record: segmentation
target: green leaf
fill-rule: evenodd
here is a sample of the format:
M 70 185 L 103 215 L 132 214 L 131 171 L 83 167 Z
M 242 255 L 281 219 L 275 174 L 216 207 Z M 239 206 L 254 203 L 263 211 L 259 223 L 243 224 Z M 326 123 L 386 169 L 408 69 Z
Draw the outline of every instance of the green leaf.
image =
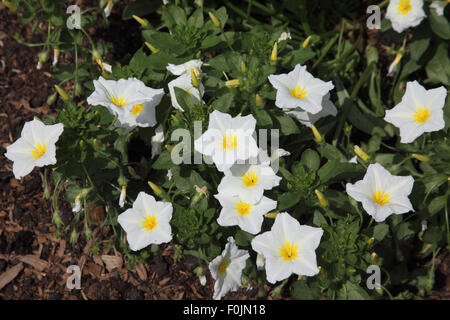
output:
M 189 18 L 187 22 L 190 27 L 198 28 L 198 29 L 202 27 L 204 23 L 203 8 L 199 6 Z
M 181 7 L 174 5 L 171 4 L 166 7 L 166 10 L 164 16 L 165 20 L 170 28 L 172 28 L 178 25 L 186 25 L 187 19 L 185 12 Z
M 389 225 L 388 225 L 384 223 L 379 223 L 374 227 L 373 236 L 374 238 L 379 241 L 382 241 L 388 233 L 389 231 Z
M 272 119 L 267 111 L 263 109 L 257 107 L 253 105 L 251 107 L 253 116 L 254 116 L 257 122 L 257 125 L 260 127 L 272 127 L 273 124 Z
M 430 216 L 432 216 L 438 212 L 443 209 L 448 202 L 449 198 L 448 200 L 449 195 L 445 194 L 444 195 L 438 196 L 431 200 L 428 207 L 428 211 L 430 212 Z
M 278 121 L 280 129 L 282 135 L 287 135 L 296 134 L 300 132 L 298 126 L 292 118 L 286 114 L 278 114 L 280 115 L 275 115 L 275 119 Z
M 428 77 L 432 82 L 437 83 L 442 83 L 446 85 L 450 85 L 450 61 L 448 55 L 448 45 L 445 43 L 441 43 L 438 47 L 433 57 L 427 64 L 425 68 Z
M 321 296 L 321 291 L 319 286 L 317 282 L 311 285 L 308 285 L 307 280 L 298 280 L 294 282 L 290 288 L 292 296 L 296 299 L 303 300 L 314 300 L 319 299 L 322 295 Z
M 168 169 L 174 166 L 174 165 L 171 160 L 171 154 L 168 150 L 164 150 L 158 157 L 151 167 L 154 169 L 160 169 L 158 170 Z
M 321 182 L 326 183 L 332 179 L 338 176 L 342 177 L 355 177 L 361 170 L 358 165 L 350 163 L 345 163 L 338 161 L 334 160 L 330 160 L 318 170 L 318 174 Z
M 174 87 L 175 94 L 176 98 L 177 101 L 184 111 L 189 111 L 193 110 L 193 109 L 197 103 L 195 99 L 188 93 L 183 89 L 176 87 Z
M 237 245 L 242 246 L 246 246 L 250 245 L 251 242 L 254 237 L 255 236 L 251 234 L 242 230 L 238 230 L 236 233 L 235 237 L 235 241 Z
M 439 16 L 437 15 L 435 10 L 431 9 L 430 11 L 429 20 L 431 28 L 435 34 L 442 38 L 446 40 L 450 40 L 450 24 L 446 18 L 445 15 Z
M 158 6 L 154 5 L 149 5 L 148 1 L 146 0 L 137 0 L 136 2 L 127 4 L 124 9 L 122 13 L 122 20 L 127 20 L 131 19 L 133 15 L 135 15 L 139 17 L 142 17 L 150 14 L 154 12 L 158 9 Z
M 233 102 L 234 95 L 231 93 L 227 93 L 217 98 L 219 99 L 214 100 L 212 104 L 211 105 L 212 108 L 221 112 L 227 113 L 229 110 Z
M 368 300 L 371 298 L 370 297 L 366 291 L 360 286 L 349 281 L 347 281 L 344 285 L 345 292 L 346 294 L 344 296 L 338 297 L 342 299 L 353 300 Z
M 298 193 L 294 191 L 289 191 L 278 196 L 278 210 L 281 211 L 291 208 L 299 202 L 301 197 L 300 197 Z
M 311 149 L 306 149 L 302 154 L 301 159 L 301 163 L 311 170 L 312 171 L 316 171 L 319 169 L 320 165 L 320 157 L 317 152 Z

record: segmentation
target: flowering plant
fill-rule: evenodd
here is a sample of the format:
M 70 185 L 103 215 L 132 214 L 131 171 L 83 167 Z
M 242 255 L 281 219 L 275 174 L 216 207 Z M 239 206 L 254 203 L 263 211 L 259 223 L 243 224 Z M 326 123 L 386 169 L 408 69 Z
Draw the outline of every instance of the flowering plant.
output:
M 130 268 L 156 254 L 161 243 L 171 243 L 178 258 L 193 254 L 205 267 L 200 276 L 209 269 L 215 283 L 212 298 L 219 299 L 243 286 L 257 285 L 261 296 L 266 296 L 265 283 L 271 286 L 270 295 L 290 295 L 299 299 L 335 299 L 406 298 L 431 292 L 434 283 L 433 262 L 438 252 L 450 245 L 448 210 L 450 145 L 448 141 L 450 66 L 448 55 L 449 24 L 445 17 L 420 1 L 390 1 L 379 32 L 405 32 L 404 41 L 385 51 L 363 41 L 365 31 L 361 24 L 344 17 L 347 10 L 354 10 L 353 1 L 331 5 L 332 1 L 323 1 L 322 11 L 315 3 L 306 11 L 306 1 L 284 1 L 281 9 L 259 3 L 246 12 L 227 1 L 227 8 L 214 6 L 202 1 L 162 4 L 156 9 L 140 11 L 144 0 L 136 0 L 125 7 L 121 18 L 137 20 L 142 38 L 139 49 L 128 56 L 106 63 L 108 44 L 101 50 L 85 30 L 95 15 L 83 16 L 81 28 L 63 32 L 57 11 L 59 1 L 28 2 L 28 10 L 41 5 L 50 36 L 43 49 L 58 48 L 75 53 L 73 64 L 54 66 L 51 72 L 62 81 L 56 88 L 59 95 L 57 115 L 25 123 L 21 138 L 9 146 L 5 156 L 13 162 L 13 173 L 18 178 L 43 165 L 47 200 L 52 193 L 53 218 L 61 237 L 68 233 L 75 243 L 82 228 L 88 240 L 93 226 L 99 225 L 113 233 L 115 247 L 127 255 Z M 60 192 L 73 205 L 73 220 L 64 225 L 58 213 Z M 381 266 L 381 281 L 374 290 L 366 285 L 368 266 Z M 91 203 L 103 206 L 107 215 L 100 221 L 91 221 L 88 208 Z M 114 3 L 109 0 L 104 10 L 92 10 L 108 21 Z M 385 65 L 389 54 L 395 54 L 394 67 Z M 421 265 L 415 271 L 407 271 L 410 263 Z M 80 52 L 93 58 L 79 60 Z M 301 25 L 294 23 L 299 9 Z M 83 38 L 90 46 L 83 48 Z M 66 32 L 72 40 L 63 39 Z

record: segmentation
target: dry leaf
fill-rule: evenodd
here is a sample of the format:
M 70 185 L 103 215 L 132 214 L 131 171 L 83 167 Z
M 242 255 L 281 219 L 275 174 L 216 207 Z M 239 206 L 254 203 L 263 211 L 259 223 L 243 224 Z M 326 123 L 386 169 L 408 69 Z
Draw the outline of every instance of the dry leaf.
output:
M 136 271 L 138 276 L 141 281 L 146 281 L 147 279 L 147 272 L 143 264 L 141 263 L 137 265 L 136 266 Z
M 28 255 L 24 256 L 19 256 L 17 257 L 20 261 L 30 265 L 37 270 L 42 272 L 45 268 L 48 268 L 50 264 L 46 261 L 41 259 L 38 257 L 34 255 Z
M 23 268 L 23 263 L 20 263 L 8 269 L 3 273 L 0 276 L 0 291 L 4 287 L 10 282 L 15 279 L 15 278 L 20 272 Z
M 108 255 L 102 255 L 101 258 L 105 264 L 107 270 L 110 272 L 114 269 L 116 268 L 119 269 L 122 267 L 122 258 L 116 256 Z

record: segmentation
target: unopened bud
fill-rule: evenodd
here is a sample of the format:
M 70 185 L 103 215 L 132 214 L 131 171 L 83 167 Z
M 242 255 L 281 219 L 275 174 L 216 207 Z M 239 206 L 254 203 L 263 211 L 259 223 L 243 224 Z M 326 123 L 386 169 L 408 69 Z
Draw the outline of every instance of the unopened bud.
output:
M 172 113 L 171 117 L 174 122 L 175 125 L 179 125 L 180 124 L 180 120 L 174 115 Z
M 123 185 L 121 189 L 121 191 L 119 199 L 119 205 L 122 209 L 124 207 L 126 199 L 126 185 Z
M 57 94 L 57 92 L 54 92 L 53 94 L 49 96 L 46 103 L 50 106 L 51 105 L 55 102 Z
M 213 23 L 216 27 L 220 27 L 220 22 L 216 16 L 211 12 L 208 12 L 210 18 Z
M 373 252 L 370 257 L 370 260 L 371 264 L 376 265 L 374 264 L 378 264 L 378 255 L 374 252 Z
M 133 18 L 140 24 L 142 28 L 147 28 L 149 26 L 149 22 L 145 19 L 143 19 L 135 15 L 132 15 Z
M 426 162 L 425 163 L 429 161 L 430 159 L 429 157 L 425 155 L 417 154 L 413 153 L 415 154 L 410 155 L 414 158 L 422 162 Z
M 277 50 L 278 44 L 279 43 L 275 42 L 271 53 L 270 60 L 272 63 L 276 63 L 277 59 Z
M 234 80 L 229 80 L 225 82 L 225 86 L 229 87 L 227 88 L 232 88 L 240 86 L 240 80 L 238 79 L 232 79 Z
M 101 148 L 102 144 L 98 139 L 94 138 L 93 143 L 94 150 L 95 149 L 97 150 Z
M 244 61 L 241 61 L 241 71 L 242 73 L 246 73 L 246 66 Z
M 198 88 L 199 86 L 199 82 L 198 77 L 195 71 L 197 69 L 195 68 L 191 68 L 190 71 L 191 78 L 192 84 L 194 87 Z M 197 72 L 198 74 L 198 69 Z
M 153 182 L 149 181 L 148 180 L 148 184 L 156 195 L 161 196 L 163 194 L 163 190 L 155 184 Z
M 40 51 L 42 52 L 38 53 L 38 59 L 41 64 L 43 64 L 47 61 L 48 57 L 48 51 L 46 50 L 44 51 Z
M 315 140 L 315 141 L 319 143 L 322 142 L 323 138 L 316 127 L 313 125 L 311 125 L 311 129 L 313 133 Z
M 276 217 L 279 213 L 278 211 L 273 211 L 275 212 L 270 212 L 264 215 L 264 216 L 268 218 L 275 219 Z
M 363 151 L 357 144 L 356 146 L 355 144 L 354 149 L 355 154 L 359 156 L 363 161 L 368 162 L 370 160 L 370 156 Z
M 69 100 L 69 96 L 62 88 L 57 85 L 55 85 L 55 88 L 58 93 L 63 100 L 65 101 Z
M 356 269 L 355 269 L 351 267 L 347 269 L 347 272 L 350 274 L 352 274 L 356 272 Z
M 310 42 L 311 38 L 311 36 L 308 36 L 304 41 L 302 44 L 302 48 L 304 49 L 307 48 Z
M 263 107 L 265 104 L 264 100 L 263 100 L 259 94 L 256 94 L 255 99 L 257 108 L 258 107 Z
M 148 42 L 146 40 L 145 44 L 150 50 L 152 53 L 156 53 L 159 52 L 159 49 L 158 49 Z
M 75 229 L 73 229 L 70 237 L 70 243 L 73 244 L 77 243 L 78 239 L 78 237 L 77 233 Z
M 367 243 L 370 247 L 374 242 L 374 237 L 372 237 L 368 239 Z
M 318 199 L 320 204 L 322 207 L 326 207 L 328 206 L 328 202 L 326 198 L 325 197 L 322 192 L 317 189 L 315 189 L 315 193 Z
M 2 0 L 2 1 L 7 8 L 13 12 L 16 12 L 18 8 L 15 4 L 6 0 Z

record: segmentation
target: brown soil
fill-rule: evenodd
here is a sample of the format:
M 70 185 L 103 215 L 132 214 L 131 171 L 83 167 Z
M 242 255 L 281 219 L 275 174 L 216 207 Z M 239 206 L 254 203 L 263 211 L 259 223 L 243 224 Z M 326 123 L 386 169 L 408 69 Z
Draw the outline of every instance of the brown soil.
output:
M 111 234 L 106 231 L 94 230 L 94 240 L 87 242 L 82 233 L 76 245 L 71 245 L 68 233 L 59 238 L 55 236 L 55 227 L 51 220 L 52 210 L 49 200 L 43 200 L 42 173 L 38 168 L 18 182 L 12 175 L 11 162 L 4 157 L 5 148 L 19 137 L 24 122 L 30 120 L 35 116 L 41 117 L 46 114 L 51 114 L 62 105 L 59 100 L 52 106 L 46 105 L 47 97 L 54 92 L 53 86 L 56 82 L 48 71 L 48 63 L 40 70 L 36 70 L 38 48 L 29 48 L 17 43 L 12 37 L 17 31 L 27 42 L 37 42 L 42 41 L 39 36 L 31 34 L 29 25 L 23 26 L 15 15 L 8 10 L 0 2 L 0 182 L 0 299 L 211 299 L 213 292 L 213 280 L 207 270 L 207 284 L 203 287 L 192 270 L 200 264 L 196 258 L 186 256 L 182 261 L 174 263 L 173 248 L 170 244 L 161 246 L 160 255 L 149 259 L 147 264 L 138 265 L 135 270 L 128 270 L 125 257 L 113 249 L 102 249 L 96 255 L 90 250 L 96 238 L 101 238 L 103 242 L 111 241 Z M 450 256 L 438 256 L 436 271 L 440 285 L 430 298 L 437 299 L 450 299 L 448 279 Z M 81 290 L 68 290 L 65 284 L 70 275 L 66 271 L 69 265 L 79 265 L 82 271 Z M 241 288 L 238 292 L 226 294 L 225 299 L 256 299 L 258 288 L 257 283 L 252 283 L 252 289 Z M 68 221 L 72 215 L 70 204 L 60 201 L 62 221 Z M 269 291 L 271 287 L 265 286 L 265 292 Z M 272 299 L 269 295 L 264 299 Z

